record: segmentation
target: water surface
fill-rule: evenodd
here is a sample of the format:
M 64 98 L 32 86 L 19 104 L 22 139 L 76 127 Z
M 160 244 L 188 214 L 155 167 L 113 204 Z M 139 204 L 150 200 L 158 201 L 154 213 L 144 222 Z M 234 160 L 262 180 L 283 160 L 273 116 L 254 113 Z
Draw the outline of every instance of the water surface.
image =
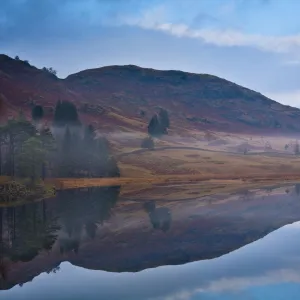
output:
M 221 195 L 183 200 L 163 200 L 163 190 L 150 192 L 143 197 L 120 197 L 120 187 L 67 191 L 59 194 L 55 199 L 0 210 L 1 223 L 1 284 L 0 299 L 205 299 L 299 299 L 300 293 L 299 276 L 300 258 L 300 199 L 298 186 L 289 186 L 263 189 L 254 191 L 242 190 L 230 195 Z

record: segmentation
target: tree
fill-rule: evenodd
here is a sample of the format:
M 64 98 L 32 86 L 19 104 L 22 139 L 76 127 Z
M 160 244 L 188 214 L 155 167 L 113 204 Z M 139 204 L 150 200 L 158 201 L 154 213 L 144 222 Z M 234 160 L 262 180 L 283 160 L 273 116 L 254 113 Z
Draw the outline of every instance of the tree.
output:
M 26 140 L 23 144 L 21 149 L 17 156 L 18 160 L 18 164 L 20 169 L 21 174 L 27 177 L 30 177 L 33 185 L 34 181 L 41 176 L 42 167 L 45 160 L 45 151 L 43 147 L 41 140 L 36 137 L 31 137 Z
M 168 113 L 165 109 L 161 108 L 159 113 L 154 115 L 151 119 L 148 125 L 148 134 L 153 137 L 157 137 L 164 134 L 167 134 L 167 130 L 170 126 L 170 123 Z
M 55 108 L 53 124 L 57 126 L 61 127 L 69 125 L 76 126 L 80 125 L 80 123 L 78 113 L 76 106 L 72 103 L 68 101 L 58 101 Z
M 155 114 L 151 119 L 148 126 L 148 131 L 149 135 L 153 137 L 158 136 L 160 136 L 162 133 L 161 127 L 158 116 Z
M 4 161 L 3 152 L 3 146 L 5 145 L 6 141 L 6 137 L 4 128 L 5 128 L 4 126 L 0 126 L 0 176 L 3 175 L 3 159 Z
M 53 67 L 47 68 L 48 67 L 43 67 L 43 69 L 42 70 L 56 76 L 57 75 L 57 71 L 52 68 Z
M 146 111 L 142 110 L 140 110 L 140 115 L 141 117 L 145 117 L 146 115 Z
M 15 60 L 19 61 L 20 60 L 19 56 L 15 56 Z
M 90 125 L 86 127 L 84 135 L 84 158 L 86 162 L 86 166 L 88 167 L 88 173 L 90 177 L 92 173 L 93 172 L 93 168 L 97 162 L 96 160 L 97 158 L 96 144 L 95 141 L 96 136 L 96 132 L 93 126 L 91 125 Z
M 72 143 L 72 138 L 70 129 L 67 125 L 63 139 L 62 144 L 62 151 L 60 156 L 61 160 L 60 165 L 61 167 L 60 174 L 67 177 L 71 177 L 71 175 L 73 164 L 73 156 L 72 149 L 74 150 Z
M 141 148 L 152 149 L 154 149 L 154 142 L 152 137 L 150 136 L 147 137 L 143 139 L 141 144 Z
M 36 105 L 32 108 L 31 117 L 32 115 L 32 120 L 36 122 L 38 122 L 43 118 L 44 114 L 44 110 L 42 106 L 40 105 Z
M 170 123 L 169 118 L 168 111 L 162 108 L 161 107 L 159 114 L 159 119 L 163 133 L 167 133 L 167 129 L 170 127 Z
M 55 140 L 52 134 L 50 129 L 47 127 L 43 127 L 40 132 L 40 139 L 42 143 L 44 151 L 45 151 L 46 158 L 43 164 L 42 169 L 42 179 L 45 179 L 47 166 L 50 167 L 51 161 L 53 155 L 52 155 L 57 149 L 57 145 Z
M 2 135 L 4 136 L 5 144 L 7 148 L 7 171 L 7 175 L 14 176 L 15 174 L 16 166 L 15 157 L 17 150 L 21 148 L 23 142 L 30 137 L 36 135 L 36 130 L 34 126 L 24 118 L 20 117 L 19 119 L 13 119 L 8 121 L 2 129 Z

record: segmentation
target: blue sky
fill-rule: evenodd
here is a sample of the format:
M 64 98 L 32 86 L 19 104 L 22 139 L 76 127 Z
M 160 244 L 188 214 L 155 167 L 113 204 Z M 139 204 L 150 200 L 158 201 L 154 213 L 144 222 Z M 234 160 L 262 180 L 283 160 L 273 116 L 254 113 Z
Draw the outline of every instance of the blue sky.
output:
M 160 69 L 177 69 L 199 73 L 211 73 L 258 91 L 282 103 L 300 107 L 300 22 L 299 17 L 300 1 L 294 0 L 143 0 L 0 0 L 0 53 L 5 53 L 11 56 L 19 55 L 21 59 L 26 59 L 38 67 L 51 66 L 57 70 L 60 77 L 85 69 L 114 64 L 132 64 Z

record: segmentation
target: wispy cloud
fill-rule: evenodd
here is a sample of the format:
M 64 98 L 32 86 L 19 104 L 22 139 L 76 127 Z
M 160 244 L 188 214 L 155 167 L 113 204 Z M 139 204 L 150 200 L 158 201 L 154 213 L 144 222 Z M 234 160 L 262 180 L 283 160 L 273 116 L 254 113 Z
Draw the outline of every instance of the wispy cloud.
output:
M 268 36 L 257 34 L 249 34 L 239 31 L 231 29 L 214 29 L 206 28 L 194 29 L 186 24 L 182 23 L 160 22 L 164 13 L 163 7 L 159 7 L 146 12 L 141 18 L 123 18 L 123 23 L 132 26 L 137 26 L 144 29 L 159 31 L 178 37 L 182 37 L 201 40 L 204 43 L 226 47 L 250 47 L 265 51 L 280 53 L 295 53 L 299 51 L 300 47 L 300 34 L 284 36 Z

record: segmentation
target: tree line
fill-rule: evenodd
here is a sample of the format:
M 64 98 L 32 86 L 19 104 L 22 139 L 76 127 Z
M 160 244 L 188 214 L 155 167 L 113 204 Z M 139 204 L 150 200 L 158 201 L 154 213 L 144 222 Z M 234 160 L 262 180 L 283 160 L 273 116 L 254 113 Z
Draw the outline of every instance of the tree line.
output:
M 36 126 L 41 123 L 44 116 L 44 111 L 42 106 L 36 104 L 32 109 L 31 117 L 33 119 L 28 121 L 21 111 L 18 117 L 10 120 L 0 127 L 0 175 L 4 175 L 18 178 L 23 177 L 30 178 L 33 183 L 39 178 L 45 179 L 47 177 L 109 177 L 120 176 L 120 172 L 116 162 L 111 153 L 108 141 L 103 137 L 98 137 L 95 128 L 91 125 L 85 126 L 81 124 L 76 107 L 73 103 L 66 101 L 58 101 L 55 108 L 53 120 L 51 128 L 42 125 Z

